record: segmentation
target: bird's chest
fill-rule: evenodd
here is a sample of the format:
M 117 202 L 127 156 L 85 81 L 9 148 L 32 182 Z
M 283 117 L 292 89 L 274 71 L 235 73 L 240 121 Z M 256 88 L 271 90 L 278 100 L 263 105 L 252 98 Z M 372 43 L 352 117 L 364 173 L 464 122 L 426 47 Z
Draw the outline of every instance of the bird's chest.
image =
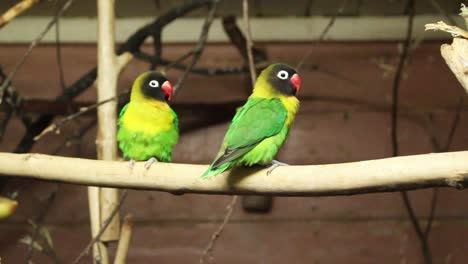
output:
M 147 135 L 154 135 L 172 129 L 174 121 L 174 117 L 169 109 L 160 109 L 162 108 L 147 106 L 149 107 L 141 107 L 129 105 L 128 109 L 122 117 L 121 122 L 121 126 L 128 130 L 141 133 Z

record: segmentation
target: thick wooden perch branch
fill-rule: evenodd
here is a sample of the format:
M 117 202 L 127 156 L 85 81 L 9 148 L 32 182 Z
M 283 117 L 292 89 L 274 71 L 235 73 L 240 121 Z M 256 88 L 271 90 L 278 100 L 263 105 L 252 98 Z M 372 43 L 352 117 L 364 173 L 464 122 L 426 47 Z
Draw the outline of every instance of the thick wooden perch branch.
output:
M 144 169 L 144 163 L 138 162 L 132 170 L 125 161 L 103 161 L 36 154 L 22 154 L 0 153 L 0 174 L 77 184 L 122 188 L 157 190 L 177 194 L 192 193 L 233 195 L 238 194 L 272 195 L 279 196 L 311 196 L 348 195 L 364 193 L 385 192 L 435 187 L 454 187 L 462 190 L 468 183 L 468 151 L 396 157 L 392 158 L 336 164 L 322 165 L 288 166 L 276 168 L 270 175 L 266 175 L 266 169 L 259 168 L 246 169 L 242 168 L 222 174 L 212 179 L 204 180 L 199 177 L 206 168 L 206 165 L 163 163 L 154 164 L 149 171 Z

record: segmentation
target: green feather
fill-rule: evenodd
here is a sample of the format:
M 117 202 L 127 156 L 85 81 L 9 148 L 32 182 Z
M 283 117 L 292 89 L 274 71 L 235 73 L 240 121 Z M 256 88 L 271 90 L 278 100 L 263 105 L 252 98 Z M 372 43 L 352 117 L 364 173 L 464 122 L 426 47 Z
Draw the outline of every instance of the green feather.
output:
M 119 118 L 119 122 L 120 120 L 123 116 L 127 109 L 129 104 L 128 103 L 125 105 L 124 106 L 121 110 L 118 117 Z
M 238 110 L 225 136 L 220 152 L 215 160 L 201 177 L 204 178 L 215 176 L 237 165 L 246 165 L 250 166 L 254 164 L 271 162 L 286 139 L 289 129 L 285 124 L 287 116 L 287 111 L 280 99 L 255 98 L 251 97 L 242 108 Z
M 141 128 L 137 127 L 130 127 L 125 125 L 122 121 L 125 114 L 127 114 L 130 103 L 123 107 L 119 115 L 119 130 L 117 136 L 119 143 L 119 147 L 122 151 L 125 158 L 132 159 L 139 161 L 144 161 L 154 157 L 159 161 L 166 162 L 170 162 L 172 154 L 173 146 L 177 143 L 178 137 L 178 119 L 176 114 L 173 110 L 169 108 L 170 113 L 173 117 L 173 123 L 169 125 L 169 129 L 152 134 L 151 133 L 143 132 Z M 153 125 L 155 126 L 162 125 L 156 123 Z M 146 107 L 139 104 L 139 107 Z

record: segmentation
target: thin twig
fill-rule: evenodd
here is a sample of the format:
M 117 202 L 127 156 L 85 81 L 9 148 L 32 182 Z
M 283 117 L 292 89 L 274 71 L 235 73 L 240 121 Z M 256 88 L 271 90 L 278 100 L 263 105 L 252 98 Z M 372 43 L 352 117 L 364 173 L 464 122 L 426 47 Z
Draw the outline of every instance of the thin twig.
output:
M 413 24 L 414 14 L 414 0 L 407 0 L 408 22 L 407 27 L 407 31 L 405 41 L 403 42 L 403 46 L 402 50 L 393 80 L 392 99 L 391 124 L 391 132 L 392 152 L 392 156 L 399 156 L 399 146 L 397 141 L 398 123 L 399 92 L 400 83 L 403 72 L 404 67 L 409 53 L 409 48 L 411 41 Z
M 194 49 L 192 59 L 190 63 L 187 66 L 184 72 L 174 87 L 173 92 L 174 94 L 178 92 L 181 86 L 187 77 L 191 70 L 195 65 L 198 61 L 204 49 L 210 28 L 214 19 L 217 9 L 220 0 L 213 0 L 211 4 L 210 9 L 205 19 L 197 44 Z
M 428 239 L 430 232 L 432 228 L 433 220 L 435 216 L 436 207 L 438 200 L 439 191 L 438 188 L 434 188 L 433 191 L 431 198 L 429 215 L 428 218 L 427 224 L 424 231 L 424 234 L 423 234 L 426 241 L 428 241 Z
M 13 113 L 12 109 L 8 109 L 5 113 L 3 118 L 1 119 L 0 120 L 0 143 L 3 139 L 3 137 L 5 133 L 6 128 L 8 124 L 11 119 Z
M 92 120 L 87 124 L 83 126 L 75 133 L 64 140 L 61 145 L 58 146 L 52 153 L 52 155 L 56 155 L 60 153 L 63 149 L 65 147 L 67 147 L 75 143 L 72 143 L 77 140 L 81 140 L 88 131 L 95 126 L 97 122 L 97 118 L 95 118 Z
M 248 65 L 247 69 L 250 71 L 253 68 L 250 63 L 248 53 L 248 44 L 245 35 L 240 29 L 236 22 L 236 18 L 233 16 L 225 16 L 222 20 L 223 28 L 230 41 L 236 48 L 239 52 L 241 56 L 244 60 L 246 65 Z M 260 70 L 266 68 L 269 64 L 266 51 L 265 51 L 254 46 L 250 49 L 253 57 L 254 67 L 254 72 L 256 73 Z M 252 85 L 244 85 L 245 95 L 249 96 L 253 89 Z M 253 80 L 250 76 L 249 81 Z
M 0 28 L 1 28 L 7 24 L 12 20 L 36 4 L 42 1 L 43 0 L 22 0 L 14 6 L 9 9 L 4 13 L 0 16 Z
M 255 86 L 256 78 L 256 74 L 254 65 L 254 61 L 252 51 L 253 45 L 251 31 L 250 26 L 249 13 L 248 0 L 243 0 L 243 16 L 244 26 L 246 38 L 246 46 L 249 66 L 252 85 L 253 88 Z
M 116 53 L 119 55 L 125 52 L 130 52 L 137 57 L 140 52 L 140 48 L 148 36 L 155 30 L 159 30 L 176 19 L 185 15 L 194 10 L 207 6 L 212 2 L 209 0 L 193 0 L 180 6 L 176 6 L 159 17 L 155 21 L 140 28 L 133 33 L 119 48 Z M 25 134 L 16 147 L 14 153 L 24 153 L 29 152 L 35 142 L 33 138 L 43 131 L 54 119 L 54 115 L 49 114 L 40 115 L 34 122 L 28 122 L 27 128 Z M 95 82 L 98 70 L 94 67 L 72 84 L 59 96 L 54 100 L 59 101 L 67 101 L 79 95 L 88 89 Z M 195 69 L 192 70 L 198 74 L 211 75 L 234 73 L 240 73 L 247 69 L 230 68 L 226 69 Z M 30 118 L 26 116 L 22 119 L 26 120 Z M 151 57 L 147 57 L 146 60 L 150 61 Z
M 25 261 L 26 264 L 29 264 L 33 255 L 33 246 L 39 235 L 41 227 L 46 216 L 54 201 L 55 201 L 56 195 L 59 189 L 59 185 L 57 184 L 56 184 L 54 189 L 47 199 L 46 204 L 43 209 L 42 209 L 34 222 L 35 222 L 34 230 L 33 231 L 30 242 L 28 245 Z M 55 260 L 57 264 L 59 262 L 56 254 L 53 251 L 53 255 L 56 256 Z
M 15 113 L 23 119 L 24 113 L 18 109 L 21 102 L 21 98 L 18 95 L 15 87 L 10 83 L 6 86 L 5 105 L 7 109 L 4 116 L 0 121 L 0 142 L 2 141 L 6 128 L 14 113 Z M 6 76 L 1 67 L 0 68 L 0 86 L 6 81 Z
M 36 141 L 40 139 L 45 135 L 51 132 L 60 133 L 60 129 L 67 123 L 87 113 L 88 112 L 98 108 L 98 107 L 110 102 L 115 101 L 119 102 L 119 100 L 128 96 L 129 92 L 130 91 L 127 91 L 115 97 L 110 98 L 89 106 L 81 108 L 80 111 L 77 112 L 67 116 L 54 123 L 53 123 L 44 129 L 41 133 L 37 135 L 34 139 Z
M 34 137 L 34 141 L 36 141 L 43 137 L 46 133 L 53 132 L 59 133 L 61 127 L 66 123 L 70 121 L 74 120 L 78 117 L 107 103 L 117 100 L 117 103 L 123 99 L 127 97 L 130 91 L 126 91 L 126 92 L 91 105 L 86 107 L 81 108 L 79 112 L 70 115 L 63 118 L 57 122 L 52 124 L 45 128 L 38 135 Z M 116 70 L 118 75 L 126 67 L 133 57 L 130 53 L 126 52 L 117 57 L 117 63 Z
M 62 58 L 60 35 L 60 19 L 58 16 L 55 28 L 55 33 L 56 53 L 56 58 L 58 67 L 59 75 L 59 79 L 60 85 L 62 89 L 62 92 L 64 92 L 66 88 L 66 84 L 65 80 L 64 69 L 63 65 Z M 58 8 L 61 2 L 61 0 L 55 0 L 56 12 L 56 17 L 60 9 Z
M 349 0 L 342 0 L 342 1 L 339 7 L 336 12 L 331 18 L 329 22 L 321 33 L 317 41 L 314 42 L 313 45 L 303 58 L 300 60 L 296 67 L 297 70 L 299 71 L 302 67 L 305 62 L 310 56 L 314 50 L 316 45 L 322 42 L 327 34 L 334 24 L 336 20 L 337 17 L 343 13 L 348 1 Z
M 306 2 L 304 10 L 305 10 L 304 12 L 304 16 L 306 17 L 310 17 L 311 15 L 311 9 L 313 2 L 313 0 L 307 0 L 307 2 Z
M 453 141 L 453 140 L 456 130 L 458 127 L 461 116 L 461 113 L 463 109 L 464 103 L 464 99 L 463 97 L 459 99 L 459 100 L 454 118 L 448 135 L 447 140 L 444 146 L 443 151 L 445 152 L 449 151 L 450 148 Z
M 408 15 L 407 31 L 405 40 L 403 44 L 403 47 L 393 82 L 392 102 L 391 123 L 392 156 L 396 157 L 399 155 L 398 134 L 398 118 L 399 96 L 399 88 L 403 71 L 409 52 L 411 42 L 414 16 L 414 0 L 407 0 L 406 12 Z M 412 207 L 408 195 L 406 191 L 402 191 L 401 194 L 406 210 L 420 242 L 423 255 L 426 264 L 431 264 L 432 260 L 431 253 L 426 239 Z
M 169 69 L 173 68 L 177 65 L 178 65 L 184 61 L 184 60 L 188 58 L 194 54 L 194 50 L 191 50 L 182 55 L 180 57 L 166 65 L 164 67 L 162 70 L 162 72 L 166 73 Z M 161 59 L 158 60 L 161 61 Z
M 92 239 L 87 245 L 84 249 L 72 263 L 72 264 L 76 264 L 80 262 L 82 258 L 86 255 L 88 255 L 91 248 L 100 238 L 104 232 L 111 222 L 113 218 L 118 212 L 122 205 L 127 195 L 127 190 L 124 190 L 122 193 L 120 198 L 117 204 L 114 208 L 109 217 L 105 219 L 99 231 L 96 236 L 92 238 Z
M 437 11 L 447 19 L 452 25 L 457 26 L 458 26 L 457 22 L 441 7 L 437 0 L 428 0 L 428 1 L 436 11 Z
M 232 67 L 218 68 L 192 67 L 190 70 L 191 73 L 196 74 L 207 76 L 217 76 L 233 74 L 240 74 L 245 73 L 249 71 L 248 67 L 240 66 L 230 66 Z M 162 58 L 160 60 L 160 64 L 165 66 L 169 66 L 171 68 L 183 71 L 186 71 L 188 65 L 186 65 Z M 151 63 L 154 59 L 154 56 L 152 56 L 143 52 L 134 52 L 135 57 L 143 61 Z M 193 53 L 192 49 L 189 53 Z
M 66 10 L 70 7 L 74 0 L 68 0 L 65 3 L 52 19 L 34 40 L 30 44 L 27 50 L 23 55 L 20 60 L 16 63 L 13 69 L 8 76 L 0 88 L 0 104 L 2 103 L 3 95 L 5 90 L 7 86 L 13 78 L 29 56 L 32 51 L 40 42 L 51 28 L 55 25 L 59 18 Z
M 223 220 L 223 221 L 216 231 L 213 233 L 209 242 L 205 248 L 200 259 L 201 264 L 205 263 L 206 258 L 210 259 L 212 254 L 213 246 L 214 248 L 215 243 L 220 236 L 224 229 L 226 225 L 229 221 L 232 215 L 238 196 L 234 194 L 231 201 L 226 208 L 226 214 Z
M 449 133 L 445 144 L 442 149 L 436 149 L 435 153 L 436 152 L 445 152 L 449 151 L 456 131 L 458 127 L 464 103 L 463 96 L 459 101 L 457 107 L 454 118 L 450 127 Z M 438 189 L 434 189 L 432 195 L 429 215 L 427 224 L 424 232 L 424 236 L 426 240 L 428 239 L 432 226 L 435 215 L 436 206 L 438 199 Z M 438 146 L 433 146 L 436 148 Z
M 411 204 L 410 200 L 406 191 L 402 191 L 401 194 L 404 204 L 413 227 L 417 235 L 421 245 L 421 250 L 424 258 L 424 262 L 427 264 L 431 264 L 432 262 L 431 250 L 430 249 L 419 222 L 418 221 Z
M 243 33 L 238 26 L 236 22 L 236 18 L 233 16 L 226 16 L 222 18 L 223 28 L 228 37 L 230 41 L 237 49 L 242 57 L 245 61 L 247 65 L 249 64 L 247 50 L 247 40 Z M 267 55 L 265 51 L 257 48 L 256 49 L 254 45 L 251 50 L 252 50 L 256 73 L 258 69 L 262 69 L 268 66 Z

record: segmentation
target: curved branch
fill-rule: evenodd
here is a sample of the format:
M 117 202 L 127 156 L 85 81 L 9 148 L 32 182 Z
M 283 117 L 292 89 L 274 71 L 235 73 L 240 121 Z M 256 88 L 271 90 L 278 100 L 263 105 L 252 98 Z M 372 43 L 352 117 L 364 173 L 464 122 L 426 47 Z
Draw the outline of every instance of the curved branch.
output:
M 155 190 L 168 192 L 176 194 L 193 193 L 234 195 L 235 194 L 252 195 L 299 196 L 315 196 L 348 195 L 379 192 L 386 192 L 435 187 L 452 187 L 463 189 L 468 183 L 468 151 L 453 152 L 407 156 L 338 164 L 293 166 L 279 167 L 267 176 L 266 169 L 256 168 L 249 169 L 243 168 L 224 173 L 212 179 L 204 180 L 199 177 L 206 168 L 206 165 L 159 163 L 153 165 L 150 170 L 144 170 L 144 162 L 139 162 L 131 169 L 126 161 L 103 161 L 36 154 L 22 154 L 0 153 L 0 174 L 84 185 Z
M 9 9 L 4 13 L 0 16 L 0 28 L 1 28 L 18 16 L 29 9 L 36 4 L 42 1 L 43 0 L 21 0 L 23 1 L 19 2 L 14 6 Z

